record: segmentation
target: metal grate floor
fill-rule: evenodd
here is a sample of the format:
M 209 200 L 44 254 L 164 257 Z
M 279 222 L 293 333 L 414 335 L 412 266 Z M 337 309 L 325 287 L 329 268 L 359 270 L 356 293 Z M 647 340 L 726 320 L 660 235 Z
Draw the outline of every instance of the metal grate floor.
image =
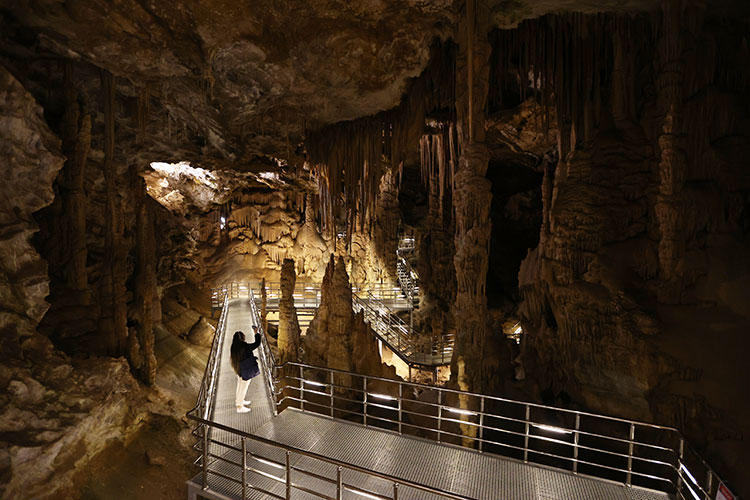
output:
M 228 361 L 232 334 L 236 330 L 250 331 L 251 313 L 246 299 L 230 301 L 226 340 L 222 350 L 216 402 L 213 414 L 214 421 L 291 446 L 384 474 L 475 499 L 536 500 L 663 500 L 669 498 L 667 494 L 540 467 L 460 448 L 387 432 L 288 408 L 274 418 L 262 373 L 251 384 L 247 397 L 253 401 L 251 413 L 237 414 L 234 405 L 236 377 Z M 249 459 L 249 465 L 262 470 L 264 474 L 248 472 L 247 481 L 284 498 L 283 469 Z M 391 482 L 345 468 L 343 482 L 388 497 L 393 497 L 393 486 Z M 199 491 L 203 497 L 238 499 L 242 496 L 239 484 L 212 473 L 209 477 L 210 491 Z M 332 479 L 336 478 L 336 468 L 327 462 L 292 454 L 292 466 Z M 335 485 L 293 470 L 291 478 L 294 483 L 335 498 Z M 278 462 L 284 463 L 284 451 L 248 439 L 248 451 Z M 237 479 L 241 477 L 241 467 L 221 460 L 214 460 L 212 470 Z M 428 500 L 442 498 L 401 485 L 398 493 L 399 499 Z M 236 462 L 240 462 L 240 452 L 213 444 L 212 452 Z M 215 439 L 238 446 L 238 438 L 226 432 L 215 430 Z M 294 499 L 320 498 L 295 488 L 291 494 Z M 362 500 L 362 495 L 344 489 L 343 499 Z M 189 483 L 195 492 L 202 487 L 200 474 Z M 259 499 L 269 497 L 249 488 L 247 498 Z
M 252 433 L 271 420 L 273 414 L 264 371 L 251 381 L 246 398 L 252 402 L 250 412 L 238 414 L 235 407 L 235 394 L 237 379 L 230 362 L 230 348 L 235 331 L 241 330 L 245 333 L 248 339 L 252 339 L 252 319 L 251 308 L 247 299 L 235 299 L 229 301 L 229 309 L 227 319 L 227 329 L 220 355 L 220 366 L 214 406 L 211 417 L 212 421 L 220 423 L 241 431 Z M 212 439 L 231 444 L 236 445 L 239 439 L 236 435 L 217 429 L 213 429 Z M 211 453 L 221 454 L 227 451 L 218 445 L 212 444 Z

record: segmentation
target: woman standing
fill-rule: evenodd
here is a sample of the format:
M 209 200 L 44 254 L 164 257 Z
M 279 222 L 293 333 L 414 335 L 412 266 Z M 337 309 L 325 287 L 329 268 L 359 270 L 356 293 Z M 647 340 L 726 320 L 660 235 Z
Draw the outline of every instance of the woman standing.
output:
M 231 364 L 238 377 L 237 382 L 235 400 L 236 409 L 237 413 L 244 413 L 248 412 L 252 409 L 247 407 L 251 402 L 244 399 L 251 380 L 260 373 L 257 360 L 253 354 L 253 351 L 260 346 L 261 339 L 260 335 L 257 331 L 257 326 L 253 326 L 255 333 L 255 339 L 253 343 L 246 343 L 243 331 L 235 331 L 230 351 Z

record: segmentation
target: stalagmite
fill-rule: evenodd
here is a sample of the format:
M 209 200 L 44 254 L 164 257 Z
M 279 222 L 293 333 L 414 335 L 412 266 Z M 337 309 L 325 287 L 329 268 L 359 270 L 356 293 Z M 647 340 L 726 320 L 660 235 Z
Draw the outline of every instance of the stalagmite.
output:
M 300 328 L 296 311 L 294 304 L 294 293 L 296 278 L 294 260 L 285 258 L 282 265 L 280 283 L 281 296 L 279 300 L 279 319 L 278 344 L 281 363 L 298 361 L 300 341 Z

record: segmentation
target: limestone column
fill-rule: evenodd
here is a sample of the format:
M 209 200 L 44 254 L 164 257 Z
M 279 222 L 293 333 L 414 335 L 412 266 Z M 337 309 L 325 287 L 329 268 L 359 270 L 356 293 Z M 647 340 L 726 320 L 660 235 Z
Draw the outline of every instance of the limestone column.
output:
M 485 142 L 484 109 L 489 86 L 489 58 L 491 50 L 487 35 L 489 15 L 483 0 L 467 0 L 466 13 L 459 28 L 456 83 L 458 129 L 461 153 L 454 181 L 453 201 L 455 216 L 455 250 L 454 263 L 457 280 L 457 286 L 453 312 L 457 334 L 452 362 L 452 371 L 461 390 L 481 392 L 489 375 L 485 373 L 486 361 L 485 347 L 488 335 L 487 306 L 485 292 L 491 230 L 490 210 L 491 204 L 491 183 L 486 177 L 490 152 Z M 480 10 L 475 16 L 474 8 Z
M 660 185 L 655 209 L 660 231 L 660 239 L 658 248 L 660 280 L 659 298 L 661 302 L 674 303 L 679 302 L 682 285 L 679 271 L 685 252 L 685 237 L 683 227 L 683 215 L 684 211 L 682 193 L 686 175 L 687 165 L 683 119 L 683 72 L 684 62 L 682 54 L 681 17 L 682 0 L 666 0 L 662 5 L 663 15 L 662 36 L 658 43 L 658 55 L 660 62 L 660 70 L 657 80 L 658 97 L 664 116 L 659 143 L 661 149 L 659 167 Z
M 126 353 L 128 332 L 127 325 L 126 283 L 127 277 L 126 252 L 125 244 L 123 240 L 124 228 L 120 195 L 116 187 L 117 169 L 114 160 L 115 132 L 115 81 L 113 75 L 105 70 L 101 71 L 101 83 L 104 96 L 104 154 L 103 173 L 105 181 L 105 247 L 100 301 L 102 305 L 100 321 L 100 329 L 104 335 L 108 335 L 109 350 L 115 355 L 122 355 Z
M 280 285 L 281 295 L 279 303 L 279 319 L 278 346 L 281 364 L 288 361 L 294 362 L 298 361 L 300 338 L 300 329 L 296 312 L 293 295 L 296 281 L 296 277 L 293 259 L 284 259 L 281 270 Z
M 136 268 L 134 280 L 135 303 L 137 323 L 136 329 L 142 362 L 139 372 L 141 379 L 146 383 L 150 385 L 155 382 L 156 372 L 156 359 L 154 353 L 154 302 L 157 296 L 156 261 L 156 245 L 153 221 L 153 215 L 148 204 L 144 181 L 133 168 L 135 198 L 137 203 L 136 224 Z
M 72 80 L 72 69 L 70 63 L 65 64 L 65 92 L 66 106 L 61 128 L 62 150 L 67 159 L 60 184 L 63 203 L 61 239 L 61 254 L 60 267 L 63 271 L 66 285 L 72 290 L 84 292 L 88 289 L 86 235 L 86 197 L 83 186 L 86 163 L 91 143 L 91 114 L 81 112 Z

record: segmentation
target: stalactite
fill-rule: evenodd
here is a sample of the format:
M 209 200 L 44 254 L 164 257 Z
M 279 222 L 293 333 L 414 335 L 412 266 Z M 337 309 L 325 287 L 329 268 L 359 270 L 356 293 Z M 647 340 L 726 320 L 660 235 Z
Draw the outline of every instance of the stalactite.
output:
M 452 68 L 455 51 L 453 45 L 438 43 L 433 48 L 430 63 L 420 77 L 413 79 L 410 83 L 400 105 L 391 110 L 355 120 L 333 124 L 307 133 L 306 142 L 308 158 L 318 182 L 320 202 L 320 214 L 324 231 L 332 236 L 335 226 L 335 217 L 339 209 L 356 217 L 356 221 L 347 219 L 348 236 L 356 223 L 360 228 L 370 224 L 378 191 L 379 180 L 388 165 L 392 172 L 400 171 L 407 147 L 421 136 L 426 118 L 429 113 L 453 109 L 452 72 L 447 68 Z
M 540 18 L 524 21 L 514 30 L 501 30 L 493 32 L 492 81 L 489 95 L 491 107 L 502 107 L 509 74 L 514 72 L 522 101 L 527 98 L 529 89 L 544 108 L 545 130 L 549 125 L 549 105 L 556 107 L 559 133 L 559 157 L 563 158 L 579 144 L 590 140 L 601 124 L 602 116 L 602 102 L 610 97 L 616 50 L 626 51 L 628 57 L 635 58 L 641 49 L 653 43 L 653 35 L 649 17 L 612 14 L 587 15 L 579 13 L 549 14 Z M 631 73 L 630 78 L 616 82 L 625 96 L 634 96 L 635 83 Z M 632 99 L 627 98 L 624 109 L 632 119 Z

